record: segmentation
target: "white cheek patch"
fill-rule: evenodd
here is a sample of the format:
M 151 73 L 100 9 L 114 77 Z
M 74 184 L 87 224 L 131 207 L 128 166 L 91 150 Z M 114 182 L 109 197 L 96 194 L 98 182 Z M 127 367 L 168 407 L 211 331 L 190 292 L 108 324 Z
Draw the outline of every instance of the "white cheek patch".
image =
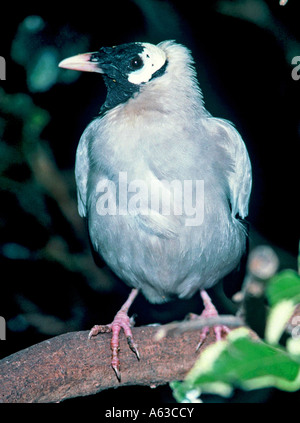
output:
M 143 52 L 139 56 L 143 59 L 144 66 L 140 69 L 131 73 L 128 77 L 128 81 L 134 84 L 139 84 L 148 82 L 151 79 L 152 75 L 164 65 L 166 61 L 166 56 L 165 52 L 156 46 L 152 44 L 147 43 L 143 43 L 144 48 Z

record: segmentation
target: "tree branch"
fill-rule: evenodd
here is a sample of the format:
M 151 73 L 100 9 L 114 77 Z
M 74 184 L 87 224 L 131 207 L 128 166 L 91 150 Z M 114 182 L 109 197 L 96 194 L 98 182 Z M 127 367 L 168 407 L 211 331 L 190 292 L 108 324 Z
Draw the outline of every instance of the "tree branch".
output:
M 14 403 L 43 402 L 59 402 L 68 398 L 93 394 L 109 388 L 130 385 L 157 386 L 175 380 L 182 380 L 193 365 L 198 355 L 194 352 L 199 341 L 199 332 L 186 332 L 177 336 L 168 335 L 159 341 L 155 341 L 155 335 L 162 326 L 154 327 L 149 326 L 133 328 L 133 335 L 140 351 L 141 358 L 139 362 L 128 346 L 124 334 L 120 335 L 121 382 L 119 383 L 110 365 L 111 355 L 110 344 L 111 334 L 102 334 L 88 341 L 88 331 L 67 333 L 42 342 L 0 360 L 0 402 Z M 200 351 L 214 341 L 214 335 L 210 332 Z
M 207 326 L 211 327 L 219 325 L 224 325 L 229 327 L 234 328 L 245 325 L 244 319 L 231 315 L 219 315 L 212 317 L 198 317 L 193 320 L 186 320 L 179 322 L 173 322 L 160 327 L 155 336 L 155 340 L 158 341 L 168 335 L 178 335 L 182 332 L 199 330 Z

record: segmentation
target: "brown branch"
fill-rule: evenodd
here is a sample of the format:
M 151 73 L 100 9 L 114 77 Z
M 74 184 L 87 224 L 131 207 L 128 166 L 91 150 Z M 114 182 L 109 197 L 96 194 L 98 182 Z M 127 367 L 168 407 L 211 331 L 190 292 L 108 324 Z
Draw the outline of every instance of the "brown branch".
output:
M 129 348 L 123 333 L 120 337 L 120 355 L 122 379 L 119 383 L 110 365 L 111 356 L 110 347 L 110 334 L 99 335 L 93 339 L 88 340 L 88 332 L 72 332 L 49 339 L 5 358 L 0 361 L 0 402 L 13 403 L 44 402 L 59 402 L 68 398 L 93 394 L 109 388 L 130 385 L 157 386 L 175 380 L 182 380 L 194 363 L 199 354 L 194 353 L 199 340 L 199 332 L 186 332 L 177 336 L 167 336 L 158 342 L 154 340 L 156 332 L 162 327 L 146 327 L 133 328 L 133 335 L 138 346 L 141 357 L 139 362 Z M 214 341 L 214 335 L 210 333 L 200 350 Z

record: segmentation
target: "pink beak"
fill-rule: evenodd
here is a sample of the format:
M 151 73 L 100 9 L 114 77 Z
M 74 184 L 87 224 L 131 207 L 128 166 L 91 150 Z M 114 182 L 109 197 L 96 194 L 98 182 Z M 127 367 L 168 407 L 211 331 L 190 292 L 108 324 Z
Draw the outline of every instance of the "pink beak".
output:
M 92 58 L 93 53 L 83 53 L 85 54 L 81 54 L 74 56 L 70 57 L 61 61 L 58 66 L 62 68 L 75 70 L 79 71 L 94 72 L 103 73 L 102 69 L 98 65 L 98 64 L 97 60 L 93 61 L 91 61 L 91 56 Z

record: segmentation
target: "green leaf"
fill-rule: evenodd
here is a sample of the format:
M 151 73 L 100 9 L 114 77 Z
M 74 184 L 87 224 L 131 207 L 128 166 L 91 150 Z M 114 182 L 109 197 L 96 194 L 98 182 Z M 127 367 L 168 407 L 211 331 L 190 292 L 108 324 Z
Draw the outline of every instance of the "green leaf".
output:
M 274 344 L 278 343 L 287 325 L 289 320 L 292 316 L 296 306 L 293 300 L 284 300 L 277 303 L 270 309 L 267 320 L 266 324 L 265 333 L 265 338 L 268 343 Z
M 299 330 L 300 328 L 294 328 L 295 332 L 295 337 L 292 337 L 287 340 L 287 349 L 290 354 L 295 356 L 296 358 L 300 359 L 300 343 Z
M 298 261 L 298 274 L 300 277 L 300 239 L 299 241 L 298 254 L 298 258 L 297 263 Z
M 300 277 L 294 270 L 285 270 L 272 277 L 266 289 L 267 297 L 271 306 L 266 324 L 266 328 L 265 335 L 267 342 L 274 344 L 278 343 L 279 340 L 286 327 L 286 326 L 294 311 L 296 304 L 300 302 Z
M 269 302 L 271 306 L 273 306 L 281 301 L 286 300 L 292 300 L 296 304 L 300 302 L 300 277 L 296 271 L 290 270 L 285 270 L 272 277 L 267 287 L 266 291 Z
M 186 379 L 181 387 L 177 385 L 175 395 L 180 391 L 181 399 L 186 392 L 196 389 L 202 392 L 214 393 L 225 396 L 229 396 L 233 388 L 237 387 L 245 389 L 256 389 L 266 387 L 276 387 L 283 390 L 294 391 L 300 388 L 300 364 L 280 348 L 276 348 L 265 343 L 251 338 L 250 333 L 246 328 L 240 328 L 230 332 L 226 339 L 209 346 L 202 353 L 194 366 L 188 374 Z
M 190 390 L 187 384 L 186 385 L 178 381 L 174 381 L 170 383 L 171 390 L 172 389 L 173 390 L 173 394 L 175 398 L 178 403 L 198 403 L 202 402 L 199 398 L 199 397 L 201 393 L 200 389 L 191 387 Z

